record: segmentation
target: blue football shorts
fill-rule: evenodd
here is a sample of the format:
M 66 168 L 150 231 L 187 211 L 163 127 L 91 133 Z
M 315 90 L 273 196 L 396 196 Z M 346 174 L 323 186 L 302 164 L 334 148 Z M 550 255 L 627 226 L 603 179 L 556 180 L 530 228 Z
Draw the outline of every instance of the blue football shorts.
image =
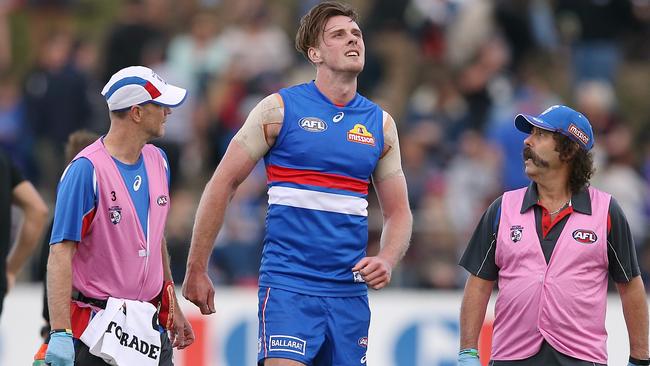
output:
M 370 318 L 370 311 L 367 296 L 347 297 L 326 297 L 306 295 L 274 288 L 260 287 L 258 295 L 259 300 L 258 311 L 259 324 L 258 353 L 258 365 L 262 366 L 265 358 L 280 358 L 294 360 L 310 366 L 345 366 L 366 365 L 366 356 Z

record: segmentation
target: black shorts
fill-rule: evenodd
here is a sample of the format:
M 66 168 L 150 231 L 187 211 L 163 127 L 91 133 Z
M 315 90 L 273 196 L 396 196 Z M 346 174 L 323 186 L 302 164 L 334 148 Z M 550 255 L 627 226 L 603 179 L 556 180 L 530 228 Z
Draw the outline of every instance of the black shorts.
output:
M 565 366 L 605 366 L 607 365 L 577 359 L 563 354 L 559 352 L 552 347 L 544 340 L 538 353 L 526 359 L 513 361 L 490 361 L 489 366 L 537 366 L 542 365 Z

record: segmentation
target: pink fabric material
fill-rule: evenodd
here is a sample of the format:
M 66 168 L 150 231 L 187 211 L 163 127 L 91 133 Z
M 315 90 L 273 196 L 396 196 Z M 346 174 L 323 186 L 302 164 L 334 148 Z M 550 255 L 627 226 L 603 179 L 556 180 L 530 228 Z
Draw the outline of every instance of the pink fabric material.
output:
M 115 163 L 100 139 L 78 154 L 76 158 L 85 157 L 91 161 L 94 167 L 97 181 L 97 207 L 95 216 L 87 234 L 79 243 L 73 259 L 73 286 L 86 296 L 99 299 L 113 297 L 134 300 L 149 301 L 161 292 L 163 281 L 163 272 L 161 247 L 166 219 L 169 208 L 169 192 L 164 158 L 155 146 L 148 144 L 144 146 L 142 153 L 148 178 L 150 203 L 149 208 L 148 239 L 145 236 L 129 192 Z M 116 217 L 119 210 L 119 222 Z
M 582 360 L 606 364 L 607 359 L 605 323 L 608 267 L 607 246 L 607 218 L 611 196 L 590 187 L 592 216 L 575 211 L 570 216 L 557 242 L 548 265 L 546 264 L 536 230 L 534 212 L 531 208 L 522 215 L 520 211 L 526 188 L 508 192 L 503 195 L 500 222 L 497 237 L 495 260 L 499 269 L 499 290 L 496 301 L 492 353 L 493 360 L 517 360 L 529 357 L 537 353 L 544 339 L 557 351 Z

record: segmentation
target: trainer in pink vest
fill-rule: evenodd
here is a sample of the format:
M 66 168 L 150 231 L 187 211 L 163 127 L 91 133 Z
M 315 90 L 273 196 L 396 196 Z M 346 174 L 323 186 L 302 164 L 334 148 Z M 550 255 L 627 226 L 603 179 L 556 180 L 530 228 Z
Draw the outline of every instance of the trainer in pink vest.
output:
M 607 360 L 605 319 L 607 299 L 608 260 L 607 253 L 607 219 L 611 195 L 589 187 L 592 214 L 588 215 L 575 211 L 571 213 L 554 249 L 547 266 L 538 237 L 533 209 L 520 213 L 526 188 L 504 193 L 502 200 L 502 207 L 495 254 L 496 265 L 500 268 L 498 281 L 499 289 L 496 302 L 492 352 L 492 360 L 518 360 L 527 358 L 537 353 L 544 338 L 556 351 L 582 360 L 605 364 Z
M 100 139 L 79 153 L 75 158 L 84 157 L 90 160 L 93 164 L 97 181 L 97 204 L 95 216 L 86 235 L 79 243 L 73 258 L 73 287 L 88 297 L 100 299 L 111 297 L 145 301 L 151 300 L 161 292 L 163 281 L 163 272 L 161 246 L 169 204 L 168 184 L 164 158 L 158 149 L 149 143 L 143 147 L 142 154 L 148 179 L 149 193 L 148 238 L 144 234 L 136 210 L 124 181 L 113 159 Z

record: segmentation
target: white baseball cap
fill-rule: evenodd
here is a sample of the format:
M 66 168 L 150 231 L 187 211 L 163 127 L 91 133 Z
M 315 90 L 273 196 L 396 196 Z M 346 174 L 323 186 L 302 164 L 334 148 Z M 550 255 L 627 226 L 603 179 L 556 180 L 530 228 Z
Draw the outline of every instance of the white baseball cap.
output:
M 184 89 L 167 83 L 151 69 L 141 66 L 132 66 L 122 69 L 113 75 L 100 93 L 105 97 L 110 111 L 114 111 L 124 109 L 139 104 L 150 101 L 156 104 L 169 107 L 175 107 L 183 103 L 188 92 Z

